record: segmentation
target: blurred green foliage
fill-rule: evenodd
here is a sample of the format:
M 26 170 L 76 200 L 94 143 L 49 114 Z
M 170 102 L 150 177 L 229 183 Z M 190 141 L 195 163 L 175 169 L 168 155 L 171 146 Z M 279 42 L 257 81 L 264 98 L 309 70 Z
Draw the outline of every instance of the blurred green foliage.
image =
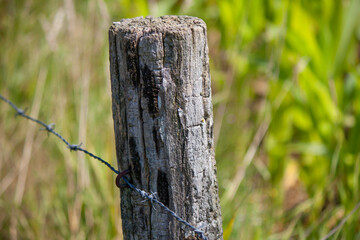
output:
M 185 14 L 200 17 L 207 22 L 213 87 L 216 150 L 225 239 L 319 239 L 329 233 L 359 201 L 360 155 L 360 0 L 319 1 L 303 0 L 282 1 L 252 0 L 195 0 L 191 1 L 177 0 L 109 0 L 65 1 L 0 0 L 0 92 L 22 107 L 27 107 L 42 120 L 56 123 L 56 129 L 73 143 L 83 142 L 86 148 L 115 163 L 115 152 L 112 122 L 109 79 L 107 31 L 111 23 L 122 18 L 151 15 Z M 64 239 L 121 239 L 121 228 L 118 192 L 113 183 L 114 177 L 97 163 L 79 154 L 71 153 L 53 137 L 48 137 L 23 119 L 14 119 L 10 108 L 0 103 L 0 212 L 0 239 Z M 360 239 L 359 212 L 356 212 L 331 239 Z

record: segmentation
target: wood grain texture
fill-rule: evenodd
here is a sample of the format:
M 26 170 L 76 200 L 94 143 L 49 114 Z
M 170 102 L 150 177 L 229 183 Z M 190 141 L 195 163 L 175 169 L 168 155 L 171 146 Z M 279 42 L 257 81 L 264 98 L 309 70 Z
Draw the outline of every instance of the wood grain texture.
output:
M 114 126 L 115 131 L 118 165 L 121 170 L 131 169 L 130 179 L 134 185 L 148 192 L 157 192 L 157 198 L 181 217 L 205 232 L 209 239 L 222 239 L 222 224 L 216 177 L 216 166 L 213 141 L 213 121 L 206 27 L 205 23 L 199 18 L 185 16 L 166 16 L 158 18 L 140 18 L 126 19 L 113 23 L 109 30 L 111 78 Z M 121 189 L 121 205 L 124 239 L 185 239 L 191 236 L 192 232 L 187 230 L 170 215 L 159 208 L 153 209 L 150 204 L 130 189 Z

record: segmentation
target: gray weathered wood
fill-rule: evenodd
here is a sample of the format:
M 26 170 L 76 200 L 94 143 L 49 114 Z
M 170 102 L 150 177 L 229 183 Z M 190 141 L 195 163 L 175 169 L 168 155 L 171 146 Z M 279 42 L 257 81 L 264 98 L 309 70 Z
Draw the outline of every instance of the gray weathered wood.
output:
M 111 78 L 114 125 L 115 131 L 118 163 L 121 170 L 130 169 L 130 181 L 137 187 L 149 192 L 157 192 L 157 198 L 181 217 L 205 232 L 209 239 L 222 239 L 222 223 L 219 203 L 213 140 L 213 122 L 206 27 L 201 19 L 185 16 L 166 16 L 158 18 L 140 18 L 126 19 L 113 23 L 109 30 Z M 137 193 L 125 188 L 121 190 L 121 205 L 124 239 L 185 239 L 193 234 L 166 212 L 159 208 L 153 209 L 148 201 L 144 201 Z

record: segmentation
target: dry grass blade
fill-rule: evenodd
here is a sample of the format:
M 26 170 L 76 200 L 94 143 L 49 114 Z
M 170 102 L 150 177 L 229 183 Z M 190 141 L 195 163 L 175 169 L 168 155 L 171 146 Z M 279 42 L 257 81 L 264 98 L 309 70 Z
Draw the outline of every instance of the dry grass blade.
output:
M 341 222 L 328 233 L 325 237 L 321 238 L 321 240 L 326 240 L 328 239 L 338 231 L 347 221 L 360 207 L 360 202 L 357 203 L 357 204 L 349 214 L 344 218 L 343 218 Z
M 29 123 L 29 129 L 26 136 L 23 152 L 20 162 L 19 179 L 16 187 L 15 198 L 15 203 L 20 204 L 22 200 L 24 192 L 28 169 L 31 157 L 32 150 L 34 142 L 35 128 L 34 123 Z M 44 88 L 45 83 L 47 74 L 47 70 L 43 69 L 40 72 L 37 84 L 31 115 L 37 118 L 39 114 Z

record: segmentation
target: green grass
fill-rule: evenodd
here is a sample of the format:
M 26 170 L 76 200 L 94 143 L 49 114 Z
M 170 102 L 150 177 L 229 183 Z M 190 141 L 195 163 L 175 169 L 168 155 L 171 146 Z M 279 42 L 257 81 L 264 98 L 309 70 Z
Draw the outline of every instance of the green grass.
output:
M 0 1 L 0 92 L 23 108 L 27 107 L 30 114 L 49 123 L 56 123 L 56 130 L 73 143 L 82 143 L 89 150 L 116 164 L 110 96 L 107 31 L 112 22 L 123 18 L 145 15 L 184 14 L 202 17 L 208 26 L 215 121 L 216 153 L 225 239 L 319 239 L 331 231 L 359 202 L 360 153 L 360 0 L 325 1 L 295 0 L 291 1 L 241 0 L 148 1 L 142 0 L 32 1 L 28 0 Z M 120 239 L 121 227 L 118 190 L 114 185 L 114 176 L 97 162 L 74 152 L 70 153 L 57 139 L 44 133 L 24 119 L 15 118 L 10 107 L 0 102 L 0 239 Z M 359 212 L 355 212 L 331 239 L 360 239 Z

